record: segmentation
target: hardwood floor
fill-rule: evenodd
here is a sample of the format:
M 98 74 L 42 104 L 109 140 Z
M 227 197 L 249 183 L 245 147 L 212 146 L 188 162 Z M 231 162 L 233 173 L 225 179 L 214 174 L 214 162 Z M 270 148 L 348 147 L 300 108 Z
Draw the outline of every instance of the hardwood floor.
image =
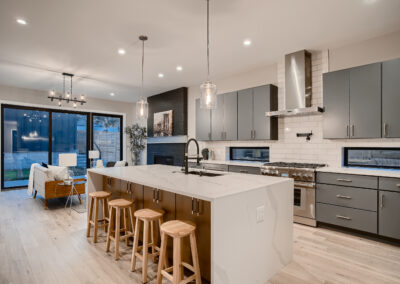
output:
M 105 244 L 106 236 L 103 230 L 99 230 L 98 244 L 92 244 L 92 238 L 85 237 L 86 213 L 81 214 L 64 209 L 64 200 L 49 200 L 48 210 L 43 210 L 43 200 L 34 200 L 27 195 L 25 190 L 0 191 L 0 283 L 141 283 L 141 263 L 138 261 L 138 271 L 130 272 L 131 247 L 121 244 L 121 257 L 119 261 L 113 261 L 113 247 L 110 253 L 105 253 Z M 294 225 L 294 261 L 272 278 L 270 284 L 290 283 L 400 283 L 400 247 L 386 244 L 325 229 Z M 155 284 L 157 265 L 149 262 L 149 284 Z

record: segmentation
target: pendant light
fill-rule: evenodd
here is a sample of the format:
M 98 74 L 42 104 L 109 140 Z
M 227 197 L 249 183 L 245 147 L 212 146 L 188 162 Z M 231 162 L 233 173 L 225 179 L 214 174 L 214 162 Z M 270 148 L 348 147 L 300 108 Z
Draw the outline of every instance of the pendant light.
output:
M 209 78 L 210 77 L 209 58 L 209 0 L 205 0 L 207 1 L 207 81 L 200 85 L 201 95 L 200 103 L 200 107 L 204 109 L 216 109 L 217 107 L 217 89 L 216 85 L 211 82 Z
M 144 42 L 149 38 L 146 36 L 142 35 L 138 37 L 140 38 L 138 39 L 142 41 L 142 68 L 141 73 L 142 71 L 141 84 L 141 98 L 136 103 L 136 115 L 137 119 L 142 120 L 146 120 L 148 117 L 148 104 L 147 100 L 144 96 L 144 46 Z

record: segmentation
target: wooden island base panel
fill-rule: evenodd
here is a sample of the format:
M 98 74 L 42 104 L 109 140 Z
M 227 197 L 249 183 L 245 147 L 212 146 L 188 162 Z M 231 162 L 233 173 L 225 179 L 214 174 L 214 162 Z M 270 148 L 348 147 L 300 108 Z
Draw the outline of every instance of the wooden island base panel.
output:
M 196 224 L 196 235 L 201 276 L 205 283 L 265 283 L 292 260 L 293 214 L 292 207 L 293 187 L 292 180 L 288 179 L 262 176 L 252 176 L 234 173 L 223 173 L 219 176 L 209 177 L 194 175 L 186 175 L 180 172 L 180 167 L 160 165 L 148 165 L 144 166 L 96 169 L 88 169 L 88 192 L 104 190 L 112 193 L 110 199 L 125 198 L 135 202 L 135 210 L 145 208 L 165 210 L 164 221 L 177 220 L 188 220 Z M 192 263 L 189 240 L 184 239 L 182 248 L 183 262 Z M 167 248 L 168 258 L 172 260 L 172 240 L 168 239 Z M 156 240 L 161 241 L 158 230 L 156 230 Z M 243 265 L 245 262 L 252 265 Z

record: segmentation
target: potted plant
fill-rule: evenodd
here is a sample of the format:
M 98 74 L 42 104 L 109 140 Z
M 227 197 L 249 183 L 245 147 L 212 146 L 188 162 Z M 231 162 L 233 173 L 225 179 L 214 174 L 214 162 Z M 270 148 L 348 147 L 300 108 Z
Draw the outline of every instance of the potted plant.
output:
M 209 154 L 209 149 L 207 148 L 203 148 L 201 152 L 204 160 L 208 160 Z
M 129 142 L 129 148 L 131 152 L 131 157 L 133 166 L 134 165 L 138 165 L 140 161 L 140 156 L 141 152 L 145 149 L 146 143 L 145 145 L 145 141 L 147 137 L 147 131 L 146 127 L 142 127 L 138 124 L 137 123 L 132 125 L 125 128 L 125 132 L 128 136 Z

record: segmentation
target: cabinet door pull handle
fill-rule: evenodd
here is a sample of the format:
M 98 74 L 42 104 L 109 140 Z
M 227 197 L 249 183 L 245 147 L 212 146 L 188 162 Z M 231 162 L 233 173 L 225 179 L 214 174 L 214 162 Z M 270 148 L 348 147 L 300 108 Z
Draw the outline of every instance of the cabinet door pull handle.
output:
M 351 220 L 351 218 L 344 216 L 340 215 L 336 215 L 337 218 L 347 220 Z
M 383 125 L 384 135 L 382 136 L 387 137 L 387 123 L 384 123 Z
M 354 128 L 355 128 L 353 123 L 352 128 L 352 137 L 354 137 L 354 131 L 355 133 Z
M 243 173 L 248 173 L 248 171 L 246 170 L 241 170 L 238 172 Z
M 200 214 L 200 201 L 198 198 L 196 202 L 197 203 L 197 207 L 196 214 L 198 217 Z
M 191 206 L 192 205 L 191 213 L 193 216 L 194 212 L 194 199 L 192 196 L 192 202 Z
M 157 195 L 156 202 L 158 205 L 160 200 L 159 195 L 160 191 L 161 190 L 157 189 Z
M 253 130 L 253 139 L 256 139 L 256 130 Z
M 155 190 L 157 189 L 153 189 L 153 202 L 155 202 Z
M 384 194 L 381 194 L 380 199 L 380 208 L 383 208 L 384 206 Z
M 346 136 L 349 137 L 350 137 L 350 130 L 349 125 L 347 125 L 346 130 Z
M 337 181 L 344 182 L 352 182 L 352 180 L 346 179 L 338 178 Z
M 338 194 L 338 195 L 335 196 L 338 198 L 347 199 L 351 199 L 351 197 L 350 196 L 346 196 Z

